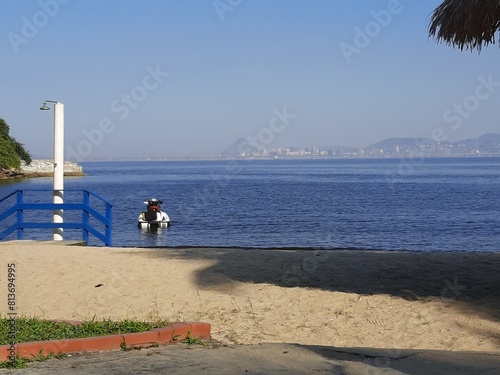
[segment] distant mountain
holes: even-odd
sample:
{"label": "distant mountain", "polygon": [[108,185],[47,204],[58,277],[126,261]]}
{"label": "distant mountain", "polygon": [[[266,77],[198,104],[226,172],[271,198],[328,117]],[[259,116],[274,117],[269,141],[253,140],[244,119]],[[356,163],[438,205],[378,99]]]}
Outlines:
{"label": "distant mountain", "polygon": [[492,133],[487,133],[475,139],[467,139],[452,143],[450,144],[457,150],[466,150],[470,152],[483,153],[500,153],[500,134]]}
{"label": "distant mountain", "polygon": [[435,143],[432,140],[423,138],[390,138],[378,142],[371,145],[365,148],[365,152],[370,152],[374,151],[383,150],[387,152],[396,150],[396,148],[413,148],[419,145],[431,145]]}
{"label": "distant mountain", "polygon": [[[466,139],[455,142],[449,142],[447,141],[439,143],[427,138],[390,138],[375,143],[363,149],[346,146],[341,146],[337,145],[316,147],[302,149],[301,147],[291,146],[285,148],[286,151],[285,156],[323,155],[333,157],[371,156],[374,157],[400,157],[406,155],[437,156],[486,155],[495,155],[500,154],[500,134],[496,133],[487,133],[475,139]],[[245,138],[239,138],[231,145],[224,150],[220,155],[222,157],[235,157],[240,156],[242,152],[247,153],[251,152],[253,156],[258,155],[262,151],[251,147]],[[268,150],[260,156],[270,156],[274,155]],[[283,156],[280,152],[277,156]]]}
{"label": "distant mountain", "polygon": [[476,139],[480,141],[490,142],[498,144],[500,144],[500,134],[494,133],[487,133]]}
{"label": "distant mountain", "polygon": [[372,144],[364,149],[365,154],[380,155],[394,155],[410,153],[429,153],[432,155],[462,155],[471,154],[475,155],[486,154],[500,154],[500,134],[494,133],[487,133],[475,139],[467,139],[454,142],[445,142],[439,143],[430,139],[422,138],[391,138]]}

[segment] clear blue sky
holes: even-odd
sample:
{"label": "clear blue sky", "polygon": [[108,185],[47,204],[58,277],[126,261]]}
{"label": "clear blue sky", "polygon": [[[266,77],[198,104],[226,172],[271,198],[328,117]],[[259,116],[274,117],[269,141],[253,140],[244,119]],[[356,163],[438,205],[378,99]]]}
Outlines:
{"label": "clear blue sky", "polygon": [[241,137],[253,137],[265,147],[342,145],[360,147],[391,137],[432,137],[433,129],[440,128],[448,140],[478,137],[487,132],[500,132],[500,78],[498,45],[489,46],[482,53],[459,51],[428,38],[427,29],[430,14],[441,1],[264,0],[125,0],[121,1],[85,0],[0,0],[0,114],[11,127],[11,133],[36,156],[51,156],[53,112],[38,110],[44,99],[64,102],[67,157],[74,153],[87,158],[118,157],[217,155]]}

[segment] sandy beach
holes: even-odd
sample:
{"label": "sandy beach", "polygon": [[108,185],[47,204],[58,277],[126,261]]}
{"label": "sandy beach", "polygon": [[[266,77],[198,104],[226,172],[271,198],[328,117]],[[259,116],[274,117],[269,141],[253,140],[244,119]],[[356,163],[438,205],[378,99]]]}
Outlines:
{"label": "sandy beach", "polygon": [[7,265],[14,262],[16,271],[16,302],[18,315],[44,317],[48,319],[85,319],[98,318],[185,321],[204,321],[212,324],[212,337],[226,343],[246,344],[282,342],[343,347],[365,347],[411,349],[435,349],[455,351],[499,351],[500,344],[500,253],[434,253],[355,251],[351,250],[323,251],[196,248],[177,249],[84,247],[26,241],[0,242],[0,256],[3,270],[0,274],[0,296],[4,296],[0,309],[2,316],[7,315]]}

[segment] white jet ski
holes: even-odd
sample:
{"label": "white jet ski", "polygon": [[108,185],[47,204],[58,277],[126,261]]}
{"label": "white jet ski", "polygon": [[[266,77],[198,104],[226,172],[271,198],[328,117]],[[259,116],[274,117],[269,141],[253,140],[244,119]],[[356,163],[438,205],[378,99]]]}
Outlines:
{"label": "white jet ski", "polygon": [[156,199],[157,198],[153,198],[149,200],[144,202],[147,206],[147,210],[141,213],[138,218],[138,227],[142,229],[152,230],[156,230],[159,228],[166,228],[170,226],[170,218],[166,212],[162,211],[160,206],[164,202]]}

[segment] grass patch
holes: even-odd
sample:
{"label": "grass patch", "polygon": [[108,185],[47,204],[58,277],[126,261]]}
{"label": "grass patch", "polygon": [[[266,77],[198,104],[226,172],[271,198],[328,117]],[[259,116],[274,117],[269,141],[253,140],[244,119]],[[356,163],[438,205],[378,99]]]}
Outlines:
{"label": "grass patch", "polygon": [[[108,320],[99,320],[93,319],[89,321],[85,321],[80,325],[75,325],[64,322],[59,322],[34,318],[21,318],[15,319],[15,339],[16,343],[39,341],[83,338],[110,335],[143,332],[170,325],[169,321],[162,321],[155,323],[127,320],[115,322]],[[9,319],[4,318],[0,318],[0,345],[9,345],[13,338],[9,333],[11,327]]]}
{"label": "grass patch", "polygon": [[205,342],[202,340],[191,336],[191,330],[189,330],[187,334],[185,339],[181,342],[188,344],[188,345],[192,345],[197,344],[202,346],[206,346]]}
{"label": "grass patch", "polygon": [[[35,318],[27,318],[21,317],[15,319],[15,331],[12,333],[12,321],[5,318],[0,318],[0,345],[9,345],[14,337],[16,344],[27,342],[55,340],[83,338],[110,335],[131,333],[144,332],[157,328],[161,328],[171,324],[166,320],[162,320],[156,323],[126,320],[115,322],[106,319],[100,320],[93,319],[89,321],[85,321],[78,325]],[[44,361],[53,358],[64,358],[66,354],[57,354],[51,353],[45,354],[42,350],[38,355],[31,358],[21,358],[17,357],[12,361],[8,361],[0,362],[0,368],[25,368],[29,362],[40,361]],[[130,350],[124,341],[122,345],[122,350]]]}

